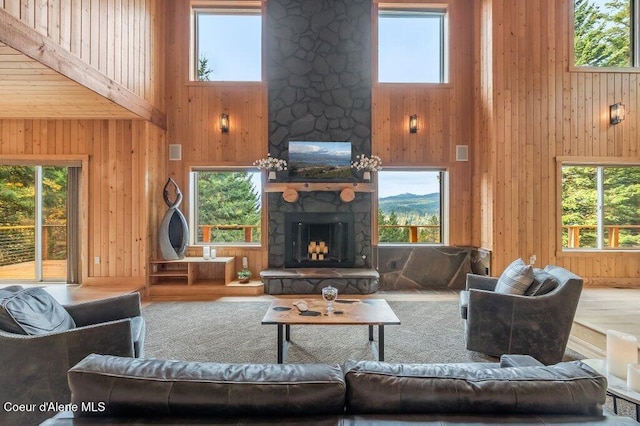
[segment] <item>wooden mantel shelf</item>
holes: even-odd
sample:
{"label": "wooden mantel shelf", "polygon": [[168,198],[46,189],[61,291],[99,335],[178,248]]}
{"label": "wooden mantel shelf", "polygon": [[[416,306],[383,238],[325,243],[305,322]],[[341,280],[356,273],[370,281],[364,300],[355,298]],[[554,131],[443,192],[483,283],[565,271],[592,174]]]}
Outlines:
{"label": "wooden mantel shelf", "polygon": [[344,202],[350,202],[354,200],[356,192],[375,192],[375,186],[370,183],[313,183],[303,182],[299,183],[293,182],[282,182],[280,183],[267,183],[264,187],[265,192],[282,192],[282,196],[284,200],[290,203],[296,202],[299,197],[299,192],[328,191],[340,192],[340,199]]}
{"label": "wooden mantel shelf", "polygon": [[264,187],[264,192],[284,192],[288,189],[292,189],[301,192],[324,191],[335,191],[339,192],[345,189],[351,189],[355,192],[374,192],[375,190],[373,183],[352,183],[348,182],[340,183],[330,183],[332,182],[322,183],[294,182],[268,182]]}

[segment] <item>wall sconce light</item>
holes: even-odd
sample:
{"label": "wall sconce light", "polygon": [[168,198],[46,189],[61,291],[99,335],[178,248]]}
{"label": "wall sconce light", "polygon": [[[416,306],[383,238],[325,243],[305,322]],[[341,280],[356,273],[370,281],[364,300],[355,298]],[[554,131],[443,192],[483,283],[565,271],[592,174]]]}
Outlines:
{"label": "wall sconce light", "polygon": [[418,121],[418,117],[416,114],[409,116],[409,132],[412,133],[417,133],[419,123]]}
{"label": "wall sconce light", "polygon": [[226,133],[230,132],[229,131],[229,118],[228,114],[222,113],[219,117],[219,125],[221,132]]}
{"label": "wall sconce light", "polygon": [[617,103],[612,105],[610,105],[610,123],[615,125],[621,123],[625,118],[625,105],[620,102]]}

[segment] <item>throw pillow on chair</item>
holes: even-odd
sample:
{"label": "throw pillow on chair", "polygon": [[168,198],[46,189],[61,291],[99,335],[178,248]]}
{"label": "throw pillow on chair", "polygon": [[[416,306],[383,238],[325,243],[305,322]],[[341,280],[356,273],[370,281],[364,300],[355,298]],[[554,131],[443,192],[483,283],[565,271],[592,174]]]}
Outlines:
{"label": "throw pillow on chair", "polygon": [[495,288],[496,293],[510,294],[523,295],[528,288],[530,287],[534,280],[533,267],[524,263],[524,261],[520,258],[511,263],[504,271],[499,278]]}

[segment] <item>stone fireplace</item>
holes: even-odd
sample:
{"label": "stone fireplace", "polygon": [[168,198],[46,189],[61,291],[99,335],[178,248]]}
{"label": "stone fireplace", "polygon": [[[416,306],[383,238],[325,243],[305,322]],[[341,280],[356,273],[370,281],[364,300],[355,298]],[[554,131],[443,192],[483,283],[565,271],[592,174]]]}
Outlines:
{"label": "stone fireplace", "polygon": [[[358,154],[371,154],[371,14],[371,0],[269,0],[266,4],[267,36],[265,46],[266,72],[268,87],[269,133],[269,153],[274,157],[288,159],[289,141],[351,142],[353,159]],[[269,229],[268,260],[270,268],[297,267],[338,267],[373,268],[371,233],[371,193],[357,193],[353,201],[346,203],[340,200],[339,191],[311,191],[302,193],[295,203],[284,202],[280,193],[269,193],[268,206]],[[353,256],[347,261],[334,259],[321,263],[293,262],[287,251],[285,240],[288,227],[284,222],[289,214],[313,214],[324,216],[339,214],[352,215],[354,225],[350,231]],[[289,182],[289,177],[283,172],[278,177],[279,182]]]}
{"label": "stone fireplace", "polygon": [[[269,0],[266,4],[265,68],[268,87],[269,135],[269,152],[273,157],[288,159],[289,141],[351,142],[353,160],[357,154],[371,155],[371,88],[372,0]],[[374,251],[372,240],[372,193],[356,192],[352,202],[342,202],[339,190],[303,191],[295,202],[286,202],[280,192],[268,192],[268,269],[261,272],[266,294],[319,294],[322,287],[331,285],[339,289],[340,294],[351,293],[367,294],[382,289],[421,289],[436,279],[439,286],[450,288],[459,286],[468,264],[465,256],[452,256],[449,250],[399,249],[395,247],[381,247]],[[314,218],[312,228],[301,225],[298,234],[293,231],[306,216],[332,218],[334,223],[352,223],[354,226],[331,226]],[[290,183],[287,173],[280,173],[276,183]],[[333,240],[344,238],[346,228],[349,248]],[[343,222],[342,215],[353,217],[353,222]],[[442,264],[445,260],[455,266],[443,269]],[[319,247],[324,242],[321,260]],[[440,277],[443,271],[452,276]]]}
{"label": "stone fireplace", "polygon": [[353,267],[355,263],[354,244],[354,221],[353,214],[345,213],[324,214],[314,213],[290,213],[285,215],[285,267],[301,268],[306,267],[322,268],[337,267]]}

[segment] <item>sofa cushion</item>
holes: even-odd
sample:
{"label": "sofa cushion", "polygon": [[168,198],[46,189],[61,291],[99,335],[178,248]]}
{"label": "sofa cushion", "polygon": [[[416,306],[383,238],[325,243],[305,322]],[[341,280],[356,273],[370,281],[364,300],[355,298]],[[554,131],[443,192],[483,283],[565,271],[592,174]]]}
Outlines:
{"label": "sofa cushion", "polygon": [[69,370],[68,379],[72,395],[72,402],[79,404],[88,402],[103,403],[105,408],[104,412],[82,413],[86,415],[106,416],[135,415],[143,411],[150,417],[190,415],[235,416],[251,412],[254,416],[332,414],[342,413],[344,409],[344,396],[346,387],[340,366],[324,364],[231,364],[140,359],[91,354]]}
{"label": "sofa cushion", "polygon": [[347,411],[354,414],[363,413],[395,414],[400,413],[455,413],[500,414],[517,413],[601,415],[607,387],[607,379],[579,361],[562,363],[551,366],[539,366],[508,368],[479,368],[477,364],[396,364],[368,361],[348,362],[344,367],[347,387],[346,402]]}
{"label": "sofa cushion", "polygon": [[550,292],[558,286],[558,283],[554,276],[545,271],[541,269],[534,269],[533,281],[531,285],[527,289],[524,294],[527,296],[538,296],[546,294]]}
{"label": "sofa cushion", "polygon": [[64,308],[47,292],[43,288],[35,287],[25,289],[19,286],[12,286],[0,290],[0,329],[12,333],[30,335],[38,335],[69,330],[75,328],[74,320]]}
{"label": "sofa cushion", "polygon": [[531,265],[526,265],[522,259],[517,259],[508,266],[499,278],[495,288],[496,293],[510,294],[523,295],[532,283],[534,278],[533,273],[533,269]]}

